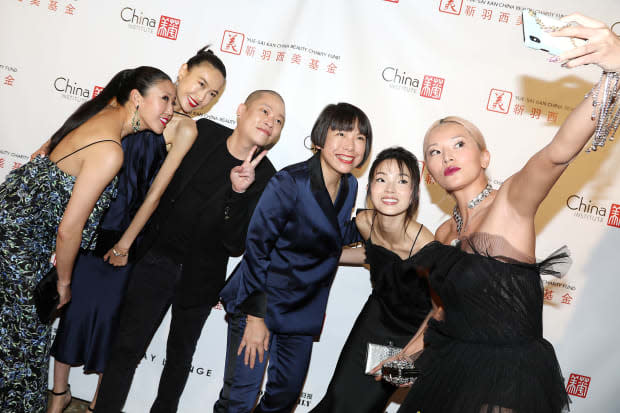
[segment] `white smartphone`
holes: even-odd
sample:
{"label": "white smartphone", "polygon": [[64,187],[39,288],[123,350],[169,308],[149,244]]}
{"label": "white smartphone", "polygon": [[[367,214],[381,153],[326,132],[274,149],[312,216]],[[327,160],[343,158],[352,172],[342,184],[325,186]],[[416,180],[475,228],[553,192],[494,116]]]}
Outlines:
{"label": "white smartphone", "polygon": [[585,40],[577,38],[561,37],[554,37],[544,30],[545,27],[549,27],[562,28],[568,25],[565,22],[534,12],[529,9],[523,9],[522,14],[523,26],[523,36],[525,45],[530,48],[543,51],[548,52],[554,55],[558,55],[564,52],[585,44]]}

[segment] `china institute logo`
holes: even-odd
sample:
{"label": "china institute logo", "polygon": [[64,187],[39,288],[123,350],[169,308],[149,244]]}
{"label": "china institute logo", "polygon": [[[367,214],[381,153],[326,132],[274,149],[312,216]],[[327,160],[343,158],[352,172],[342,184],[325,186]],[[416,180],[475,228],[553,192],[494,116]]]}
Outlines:
{"label": "china institute logo", "polygon": [[129,28],[133,30],[156,34],[155,36],[172,40],[176,40],[178,36],[180,28],[181,20],[173,17],[162,15],[158,18],[146,15],[141,11],[136,8],[128,7],[124,7],[120,13],[121,20],[127,23]]}
{"label": "china institute logo", "polygon": [[566,389],[567,393],[571,395],[583,398],[586,398],[591,381],[591,377],[571,373],[568,382]]}
{"label": "china institute logo", "polygon": [[512,92],[504,90],[496,89],[492,88],[489,94],[487,105],[487,110],[499,113],[506,114],[509,112],[510,106],[512,99]]}
{"label": "china institute logo", "polygon": [[421,82],[418,76],[410,74],[398,66],[386,66],[381,72],[381,77],[383,81],[387,82],[390,88],[403,91],[414,94],[418,94],[422,97],[434,99],[438,100],[441,99],[442,94],[445,83],[445,79],[440,77],[429,75],[424,75]]}
{"label": "china institute logo", "polygon": [[575,217],[595,222],[604,223],[611,227],[620,228],[620,204],[612,203],[610,207],[603,205],[599,202],[587,200],[582,196],[576,194],[572,194],[567,198],[566,203],[567,208],[570,209]]}
{"label": "china institute logo", "polygon": [[222,39],[220,50],[223,52],[239,55],[241,54],[243,48],[243,44],[245,39],[245,34],[228,30],[225,30]]}
{"label": "china institute logo", "polygon": [[463,0],[441,0],[440,3],[439,7],[439,11],[445,13],[457,15],[460,15],[462,7]]}

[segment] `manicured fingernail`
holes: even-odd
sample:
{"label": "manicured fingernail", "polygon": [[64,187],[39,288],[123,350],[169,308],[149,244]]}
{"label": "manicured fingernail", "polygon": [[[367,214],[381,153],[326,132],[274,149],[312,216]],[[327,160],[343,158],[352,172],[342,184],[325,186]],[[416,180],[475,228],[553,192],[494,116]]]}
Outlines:
{"label": "manicured fingernail", "polygon": [[561,59],[557,56],[552,56],[547,60],[550,62],[559,62],[560,60]]}

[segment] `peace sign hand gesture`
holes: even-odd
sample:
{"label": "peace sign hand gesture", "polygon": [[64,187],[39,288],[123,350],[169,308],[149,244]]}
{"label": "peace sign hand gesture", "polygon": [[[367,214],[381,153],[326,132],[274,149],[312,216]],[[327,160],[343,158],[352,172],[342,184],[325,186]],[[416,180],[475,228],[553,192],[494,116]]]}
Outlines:
{"label": "peace sign hand gesture", "polygon": [[258,148],[259,147],[255,145],[251,150],[245,160],[242,164],[231,169],[230,176],[233,191],[240,193],[244,193],[255,180],[255,168],[267,154],[268,150],[263,150],[256,158],[252,160],[252,157]]}

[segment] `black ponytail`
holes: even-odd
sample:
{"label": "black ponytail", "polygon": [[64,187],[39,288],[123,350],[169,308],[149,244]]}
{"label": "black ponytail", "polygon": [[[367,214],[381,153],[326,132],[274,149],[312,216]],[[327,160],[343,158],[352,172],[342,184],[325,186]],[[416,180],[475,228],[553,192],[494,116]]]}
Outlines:
{"label": "black ponytail", "polygon": [[51,137],[49,154],[65,136],[80,126],[103,109],[111,100],[115,98],[119,105],[124,105],[129,99],[131,90],[137,89],[142,96],[146,95],[148,89],[156,83],[165,80],[170,80],[169,76],[157,68],[146,66],[142,66],[137,68],[123,70],[115,75],[98,95],[93,99],[83,103],[75,111]]}
{"label": "black ponytail", "polygon": [[225,80],[226,76],[226,69],[224,63],[214,53],[210,48],[210,45],[207,45],[199,50],[196,54],[186,62],[189,70],[193,67],[201,64],[207,62],[220,72]]}

